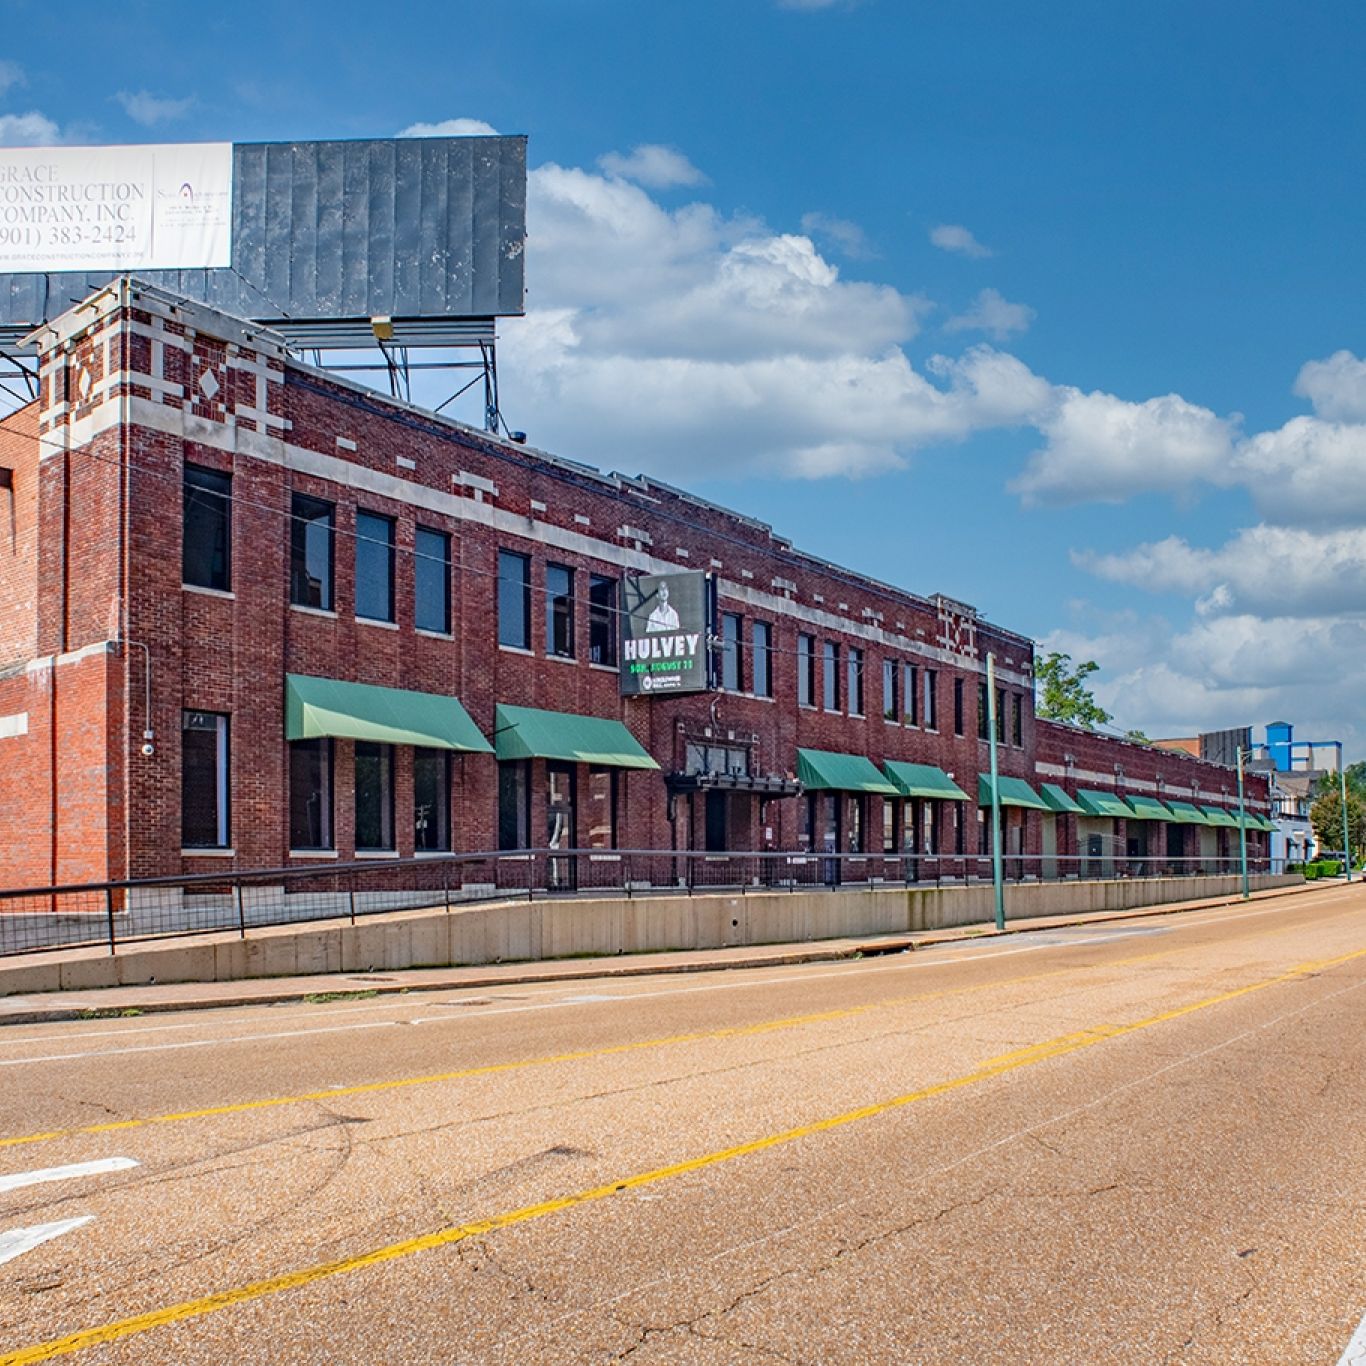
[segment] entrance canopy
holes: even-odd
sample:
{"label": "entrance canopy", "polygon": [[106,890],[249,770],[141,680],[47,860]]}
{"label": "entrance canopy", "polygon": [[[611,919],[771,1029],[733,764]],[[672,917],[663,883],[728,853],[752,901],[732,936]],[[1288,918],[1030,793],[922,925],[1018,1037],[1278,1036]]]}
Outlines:
{"label": "entrance canopy", "polygon": [[489,754],[493,749],[457,699],[435,694],[315,677],[286,674],[285,738],[290,741],[329,737]]}
{"label": "entrance canopy", "polygon": [[1060,814],[1087,814],[1081,806],[1059,786],[1042,782],[1039,787],[1040,795],[1050,811]]}
{"label": "entrance canopy", "polygon": [[[1051,809],[1024,779],[998,775],[996,788],[1001,805],[1046,811]],[[992,782],[989,774],[979,774],[978,801],[979,806],[990,806],[992,802]]]}
{"label": "entrance canopy", "polygon": [[1223,808],[1205,805],[1202,809],[1210,825],[1229,828],[1237,828],[1238,824],[1237,817]]}
{"label": "entrance canopy", "polygon": [[658,765],[620,721],[502,704],[495,708],[495,753],[499,761],[540,758],[633,769],[659,769]]}
{"label": "entrance canopy", "polygon": [[797,752],[798,762],[798,778],[806,790],[836,790],[897,796],[899,790],[889,782],[869,759],[864,756],[798,748]]}
{"label": "entrance canopy", "polygon": [[1128,805],[1132,808],[1133,816],[1138,819],[1145,820],[1168,821],[1172,820],[1172,814],[1168,807],[1161,801],[1151,797],[1135,795],[1127,799]]}
{"label": "entrance canopy", "polygon": [[1175,820],[1181,823],[1206,825],[1211,824],[1201,809],[1190,803],[1177,800],[1169,800],[1168,805]]}
{"label": "entrance canopy", "polygon": [[1132,817],[1133,813],[1122,798],[1112,793],[1084,789],[1077,792],[1077,800],[1089,816],[1123,819]]}
{"label": "entrance canopy", "polygon": [[958,801],[968,801],[968,794],[961,789],[946,772],[936,766],[889,760],[883,765],[886,776],[903,796],[921,798],[937,798]]}

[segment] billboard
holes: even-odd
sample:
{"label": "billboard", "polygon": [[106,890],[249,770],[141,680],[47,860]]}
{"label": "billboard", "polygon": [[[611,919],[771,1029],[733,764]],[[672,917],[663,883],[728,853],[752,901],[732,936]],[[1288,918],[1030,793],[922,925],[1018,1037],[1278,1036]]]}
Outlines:
{"label": "billboard", "polygon": [[697,571],[632,577],[623,580],[623,610],[620,616],[621,640],[621,693],[627,695],[698,692],[709,688],[709,595],[707,574]]}
{"label": "billboard", "polygon": [[373,346],[372,318],[390,318],[395,346],[466,344],[494,340],[493,318],[524,313],[524,254],[526,238],[526,139],[520,135],[158,147],[4,150],[0,155],[0,228],[11,235],[0,240],[0,345],[12,346],[31,330],[67,311],[124,272],[228,314],[267,325],[301,348]]}
{"label": "billboard", "polygon": [[223,268],[231,265],[232,191],[232,144],[95,147],[0,148],[0,272],[114,272]]}

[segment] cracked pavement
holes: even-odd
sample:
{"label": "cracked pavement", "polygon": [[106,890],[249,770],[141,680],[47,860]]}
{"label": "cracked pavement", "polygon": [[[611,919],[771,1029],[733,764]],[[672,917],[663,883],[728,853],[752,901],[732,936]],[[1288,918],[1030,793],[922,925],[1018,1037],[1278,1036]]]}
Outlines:
{"label": "cracked pavement", "polygon": [[[495,1004],[485,993],[233,1009],[176,1016],[0,1029],[0,1138],[33,1140],[0,1146],[0,1174],[129,1155],[141,1165],[114,1175],[27,1187],[0,1196],[0,1231],[93,1214],[94,1220],[0,1266],[0,1365],[51,1339],[304,1271],[305,1277],[88,1344],[73,1356],[93,1362],[739,1363],[1000,1362],[1336,1363],[1366,1310],[1366,1122],[1366,891],[1336,888],[1263,906],[1217,908],[1163,921],[1163,933],[1078,942],[1041,932],[1026,944],[987,941],[864,961],[535,987]],[[187,1052],[145,1052],[164,1039],[195,1043]],[[156,1121],[68,1134],[92,1122]],[[445,1244],[407,1244],[446,1230]],[[359,1254],[398,1248],[359,1267]]]}

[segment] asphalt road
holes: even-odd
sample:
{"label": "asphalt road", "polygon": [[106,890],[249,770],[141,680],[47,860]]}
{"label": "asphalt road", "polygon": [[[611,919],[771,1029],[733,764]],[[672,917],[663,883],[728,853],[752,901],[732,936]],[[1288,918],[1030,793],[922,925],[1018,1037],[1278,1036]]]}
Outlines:
{"label": "asphalt road", "polygon": [[450,1362],[1339,1362],[1366,1310],[1366,892],[1338,887],[1265,903],[1020,936],[856,962],[9,1027],[0,1032],[0,1362]]}

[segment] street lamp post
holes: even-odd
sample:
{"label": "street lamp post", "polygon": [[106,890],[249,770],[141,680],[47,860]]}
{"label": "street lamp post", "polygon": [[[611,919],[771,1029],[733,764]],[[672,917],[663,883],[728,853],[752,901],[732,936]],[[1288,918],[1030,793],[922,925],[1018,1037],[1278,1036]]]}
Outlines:
{"label": "street lamp post", "polygon": [[1352,875],[1347,796],[1347,789],[1345,775],[1345,766],[1341,749],[1339,749],[1340,800],[1341,804],[1345,868],[1347,882],[1350,883]]}
{"label": "street lamp post", "polygon": [[1244,793],[1244,762],[1245,752],[1241,744],[1237,750],[1238,811],[1242,900],[1250,899],[1247,850],[1246,817]]}
{"label": "street lamp post", "polygon": [[998,932],[1005,929],[1002,850],[1001,845],[1001,811],[998,786],[997,725],[994,652],[988,652],[986,657],[987,671],[987,694],[992,822],[992,843],[995,922]]}

